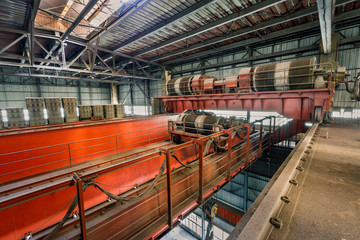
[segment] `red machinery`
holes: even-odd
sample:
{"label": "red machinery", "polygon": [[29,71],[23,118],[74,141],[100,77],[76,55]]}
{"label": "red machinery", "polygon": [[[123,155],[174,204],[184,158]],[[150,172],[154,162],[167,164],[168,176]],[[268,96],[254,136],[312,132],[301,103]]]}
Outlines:
{"label": "red machinery", "polygon": [[[329,111],[333,95],[335,84],[342,81],[345,77],[345,68],[338,66],[337,71],[325,70],[330,68],[325,64],[317,65],[315,57],[288,62],[260,65],[255,68],[242,68],[237,76],[228,76],[223,79],[218,80],[212,77],[207,76],[199,77],[200,75],[171,80],[167,84],[167,88],[168,96],[158,98],[163,101],[168,112],[180,113],[187,109],[200,110],[200,109],[215,110],[237,110],[260,111],[275,111],[289,118],[304,121],[321,121]],[[197,90],[195,93],[191,88],[191,82],[195,77],[198,79],[203,79],[203,91]],[[182,86],[189,86],[183,91],[176,91],[176,89],[182,89]]]}
{"label": "red machinery", "polygon": [[[215,133],[208,135],[198,134],[185,143],[177,145],[167,141],[170,133],[175,134],[184,131],[176,127],[168,128],[167,120],[174,120],[174,116],[159,116],[155,117],[115,121],[90,122],[79,124],[66,124],[48,127],[26,128],[22,130],[5,130],[0,137],[0,158],[2,166],[6,166],[10,172],[2,173],[2,183],[0,187],[0,237],[6,239],[16,239],[31,235],[35,239],[45,239],[53,234],[57,238],[77,239],[80,235],[85,239],[113,238],[118,239],[146,239],[157,236],[178,223],[178,220],[194,209],[236,174],[248,166],[272,143],[288,138],[290,124],[276,129],[272,119],[269,128],[262,125],[263,120],[259,121],[258,130],[252,131],[249,125],[244,124],[226,129],[218,129]],[[56,227],[59,231],[53,232]]]}
{"label": "red machinery", "polygon": [[[272,144],[289,138],[295,129],[292,123],[276,128],[274,118],[261,119],[256,126],[242,123],[232,124],[215,117],[190,116],[173,124],[174,115],[162,115],[148,118],[56,125],[18,130],[0,130],[0,182],[0,237],[6,239],[17,239],[31,236],[35,239],[48,239],[53,236],[57,238],[76,239],[80,236],[84,239],[144,239],[155,238],[177,224],[180,219],[200,205],[235,175],[250,165]],[[219,81],[207,76],[186,77],[169,82],[167,90],[174,90],[178,95],[161,98],[170,112],[180,112],[187,109],[274,110],[288,117],[301,120],[314,118],[313,110],[320,106],[324,107],[321,114],[330,106],[333,90],[332,86],[333,77],[332,73],[327,74],[327,88],[295,89],[287,91],[272,91],[254,92],[253,88],[265,90],[269,87],[265,83],[269,80],[262,77],[265,72],[270,72],[276,84],[276,88],[280,88],[279,77],[289,80],[283,82],[284,89],[292,88],[291,83],[302,84],[297,78],[301,67],[282,72],[275,64],[271,70],[249,69],[236,77]],[[308,80],[305,85],[322,86],[325,81],[311,82],[316,76],[312,67],[305,67],[306,71],[313,71],[311,77],[305,74]],[[175,144],[169,141],[169,136],[179,135],[185,142],[181,144]],[[226,93],[226,84],[233,89]],[[270,126],[263,125],[263,121],[270,121]],[[205,128],[208,120],[212,128]],[[188,119],[194,119],[189,126]],[[324,72],[317,71],[320,75]]]}

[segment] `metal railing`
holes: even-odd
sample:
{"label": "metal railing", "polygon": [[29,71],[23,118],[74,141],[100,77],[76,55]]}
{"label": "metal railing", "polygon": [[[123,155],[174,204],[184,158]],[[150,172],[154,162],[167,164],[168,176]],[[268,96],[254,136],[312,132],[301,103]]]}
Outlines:
{"label": "metal railing", "polygon": [[[13,179],[18,178],[16,175],[22,172],[27,176],[37,173],[36,169],[44,167],[48,167],[49,170],[60,167],[71,167],[75,164],[98,157],[114,153],[118,153],[128,149],[147,145],[159,141],[169,139],[166,125],[144,129],[112,135],[65,143],[24,150],[0,154],[0,168],[4,170],[0,174],[0,179],[4,178]],[[57,165],[52,168],[51,165]],[[14,177],[8,177],[12,175]]]}
{"label": "metal railing", "polygon": [[[157,173],[162,175],[156,185],[156,189],[152,189],[147,197],[139,199],[136,203],[123,203],[125,208],[115,209],[109,212],[107,224],[117,224],[117,229],[122,229],[108,237],[113,239],[134,237],[134,228],[138,226],[144,227],[166,219],[168,228],[172,228],[177,222],[188,210],[179,210],[179,206],[197,206],[204,202],[216,189],[232,179],[234,175],[248,167],[260,156],[264,150],[271,147],[275,140],[275,132],[282,127],[276,128],[275,117],[268,117],[257,121],[259,130],[255,132],[251,132],[255,124],[243,124],[239,126],[217,132],[207,136],[200,136],[196,139],[179,145],[166,145],[162,149],[154,148],[154,154],[145,157],[130,153],[124,155],[126,162],[112,160],[113,164],[106,170],[101,168],[97,171],[81,172],[80,178],[77,179],[77,194],[82,202],[87,201],[80,184],[88,184],[87,179],[95,179],[125,169],[131,171],[141,164],[150,163],[153,169],[159,166],[161,161],[166,161],[166,171]],[[145,189],[151,185],[151,180],[154,173],[147,170],[146,176],[137,181],[133,187],[127,181],[116,187],[110,183],[114,179],[102,180],[101,184],[115,192],[114,194],[126,197],[138,196]],[[112,201],[103,201],[108,197],[103,194],[97,195],[98,207],[88,209],[85,214],[80,214],[80,219],[74,219],[66,221],[65,226],[79,222],[85,227],[85,216],[112,205]],[[51,221],[45,223],[43,227],[51,227],[37,233],[39,237],[49,234],[54,228],[50,226],[60,220],[61,215],[65,211],[59,211]],[[225,152],[221,153],[215,151],[215,144],[223,144]],[[157,205],[148,211],[144,212],[143,208],[147,205]],[[265,131],[263,122],[270,120],[270,124]],[[54,197],[62,194],[61,189],[57,192],[51,191]],[[111,142],[115,142],[118,135],[108,136],[112,138]],[[86,226],[82,231],[82,236],[86,238]],[[0,200],[0,207],[4,207],[5,202]],[[79,203],[81,212],[86,210]],[[131,224],[126,223],[126,218],[131,220]],[[174,157],[178,156],[182,164]],[[58,183],[53,182],[53,187]],[[32,201],[28,197],[26,201]],[[206,148],[207,152],[203,153]],[[138,133],[142,131],[134,131]]]}

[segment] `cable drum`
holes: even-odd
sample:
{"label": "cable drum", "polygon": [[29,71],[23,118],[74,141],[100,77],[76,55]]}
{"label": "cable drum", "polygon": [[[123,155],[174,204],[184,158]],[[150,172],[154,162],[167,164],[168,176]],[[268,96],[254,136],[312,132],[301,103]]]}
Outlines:
{"label": "cable drum", "polygon": [[316,57],[312,57],[314,58],[299,59],[291,62],[290,67],[289,78],[290,88],[291,90],[304,89],[309,89],[314,88],[315,79],[314,74],[316,61]]}
{"label": "cable drum", "polygon": [[274,80],[274,87],[276,91],[289,90],[290,90],[289,81],[289,71],[291,63],[292,62],[286,62],[282,63],[279,63],[275,65]]}
{"label": "cable drum", "polygon": [[253,83],[253,87],[255,91],[275,91],[290,90],[307,89],[314,88],[314,73],[316,60],[316,56],[311,58],[300,59],[288,62],[261,65],[256,67],[254,71]]}
{"label": "cable drum", "polygon": [[193,76],[187,76],[189,77],[185,77],[174,79],[169,80],[166,85],[167,85],[167,88],[168,96],[173,96],[190,95],[192,94],[191,85],[191,83]]}
{"label": "cable drum", "polygon": [[[213,130],[220,129],[228,128],[227,123],[225,118],[216,116],[214,115],[203,114],[191,113],[185,113],[185,112],[177,116],[176,123],[178,129],[183,129],[183,125],[185,125],[185,131],[191,133],[198,133],[208,135],[213,133]],[[215,128],[213,127],[216,126],[220,126],[222,127]]]}
{"label": "cable drum", "polygon": [[254,71],[253,82],[253,87],[256,92],[265,91],[273,91],[275,90],[274,85],[274,72],[276,65],[277,64],[264,64],[266,65],[261,65],[256,67]]}

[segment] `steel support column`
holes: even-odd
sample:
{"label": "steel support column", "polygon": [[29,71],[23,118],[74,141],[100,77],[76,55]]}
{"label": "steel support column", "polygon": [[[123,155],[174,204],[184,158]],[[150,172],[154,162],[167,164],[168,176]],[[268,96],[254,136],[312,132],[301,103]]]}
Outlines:
{"label": "steel support column", "polygon": [[326,54],[330,54],[331,52],[331,39],[333,31],[333,27],[334,9],[334,0],[317,0],[317,5],[319,18],[321,34],[322,41],[324,53]]}
{"label": "steel support column", "polygon": [[170,150],[166,150],[166,160],[167,178],[167,189],[168,207],[168,225],[171,230],[173,227],[173,220],[172,222],[173,215],[172,210],[173,212],[172,205],[172,198],[171,173],[171,161],[170,163],[171,157]]}
{"label": "steel support column", "polygon": [[81,234],[82,240],[86,240],[86,231],[85,212],[84,204],[83,187],[83,183],[81,179],[79,179],[76,175],[76,182],[78,198],[78,202],[79,216],[80,220]]}

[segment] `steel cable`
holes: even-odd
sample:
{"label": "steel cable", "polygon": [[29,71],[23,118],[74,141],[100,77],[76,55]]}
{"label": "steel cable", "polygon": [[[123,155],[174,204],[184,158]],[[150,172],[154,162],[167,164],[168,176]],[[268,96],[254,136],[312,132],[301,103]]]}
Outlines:
{"label": "steel cable", "polygon": [[137,196],[127,197],[122,197],[114,194],[106,190],[93,181],[92,181],[87,184],[97,188],[109,197],[118,201],[132,201],[145,196],[152,190],[164,172],[166,167],[166,156],[159,170],[159,172],[155,179],[152,182],[142,193],[135,195]]}
{"label": "steel cable", "polygon": [[181,166],[185,167],[186,168],[190,168],[191,170],[191,166],[188,164],[186,164],[186,165],[181,162],[173,152],[171,155],[173,158],[174,156],[174,158],[177,162],[181,164]]}
{"label": "steel cable", "polygon": [[[74,210],[78,204],[78,194],[76,194],[75,197],[66,213],[59,223],[56,226],[52,231],[52,232],[48,234],[45,238],[45,240],[49,240],[53,238],[56,233],[61,229],[70,216],[71,214]],[[82,191],[85,191],[86,189],[89,185],[85,182],[82,187]]]}

